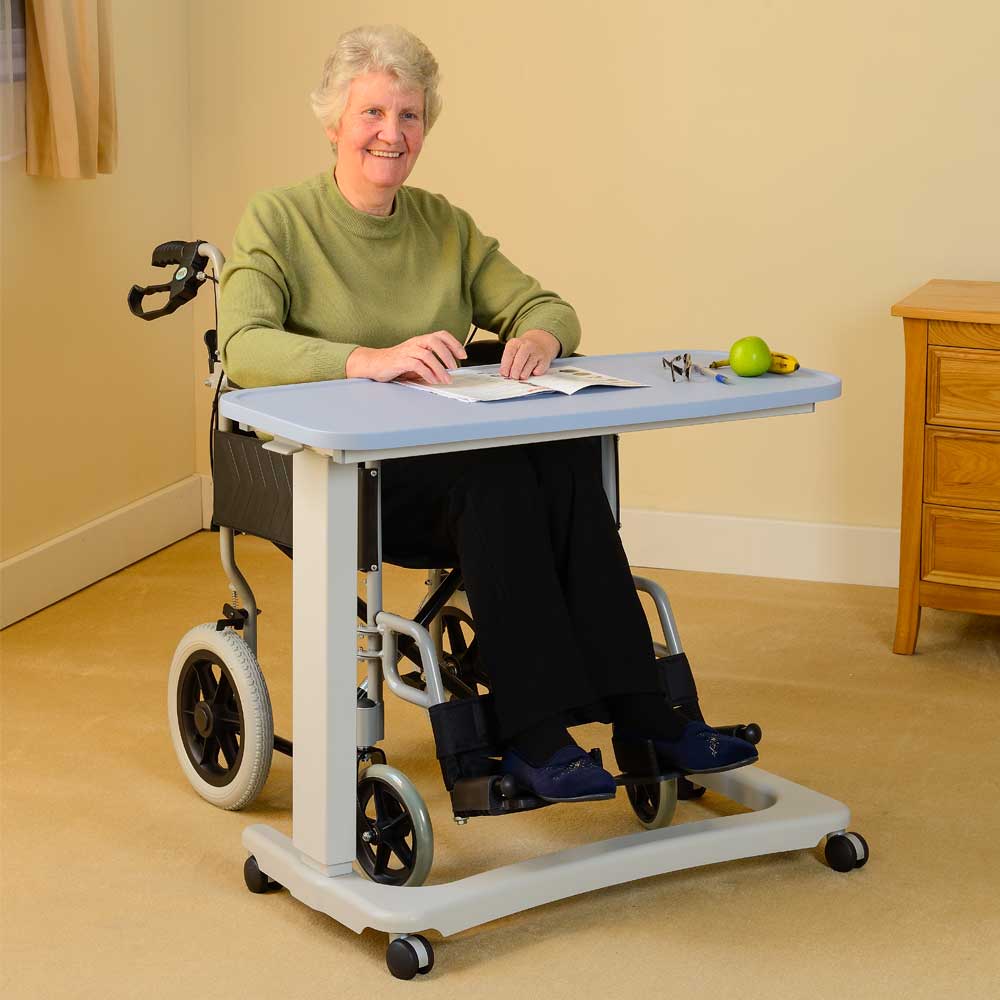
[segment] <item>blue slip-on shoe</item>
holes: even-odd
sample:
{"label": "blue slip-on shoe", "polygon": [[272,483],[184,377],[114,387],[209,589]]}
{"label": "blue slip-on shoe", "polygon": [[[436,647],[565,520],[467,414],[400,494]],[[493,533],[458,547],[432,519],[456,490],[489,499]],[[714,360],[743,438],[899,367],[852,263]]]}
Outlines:
{"label": "blue slip-on shoe", "polygon": [[702,722],[692,721],[687,724],[679,738],[675,741],[615,733],[615,740],[627,743],[633,740],[647,740],[653,744],[660,765],[667,769],[696,774],[720,772],[751,764],[760,758],[754,745],[740,738],[723,734]]}
{"label": "blue slip-on shoe", "polygon": [[501,764],[503,771],[513,776],[520,786],[547,802],[571,802],[601,800],[614,798],[617,786],[614,777],[594,761],[592,757],[578,746],[560,748],[544,765],[534,767],[510,749],[505,752]]}

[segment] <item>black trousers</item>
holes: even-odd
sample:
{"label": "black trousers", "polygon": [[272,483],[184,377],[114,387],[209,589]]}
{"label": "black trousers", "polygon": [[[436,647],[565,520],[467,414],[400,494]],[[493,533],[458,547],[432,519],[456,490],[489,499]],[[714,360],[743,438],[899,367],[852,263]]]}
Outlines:
{"label": "black trousers", "polygon": [[592,721],[611,722],[603,697],[623,693],[663,693],[649,629],[602,483],[599,438],[588,438],[383,461],[382,469],[383,552],[389,561],[435,552],[441,563],[460,566],[473,615],[483,666],[490,678],[502,742],[542,720],[554,719],[567,726]]}

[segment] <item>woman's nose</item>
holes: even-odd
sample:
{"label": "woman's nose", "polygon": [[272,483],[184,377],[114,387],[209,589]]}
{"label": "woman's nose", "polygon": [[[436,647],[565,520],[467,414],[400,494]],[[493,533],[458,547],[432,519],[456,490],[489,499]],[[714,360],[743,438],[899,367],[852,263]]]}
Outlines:
{"label": "woman's nose", "polygon": [[392,120],[388,120],[383,123],[378,135],[379,139],[389,144],[394,144],[401,138],[401,129],[398,122]]}

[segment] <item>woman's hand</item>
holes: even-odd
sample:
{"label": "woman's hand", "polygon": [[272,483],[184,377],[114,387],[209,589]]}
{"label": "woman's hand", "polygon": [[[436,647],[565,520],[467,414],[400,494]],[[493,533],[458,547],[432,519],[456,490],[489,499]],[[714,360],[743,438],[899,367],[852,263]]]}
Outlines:
{"label": "woman's hand", "polygon": [[549,332],[533,328],[507,341],[500,364],[500,374],[505,377],[521,380],[546,373],[552,360],[559,355],[561,348],[560,341]]}
{"label": "woman's hand", "polygon": [[421,378],[432,384],[448,384],[451,380],[445,369],[459,368],[459,359],[464,359],[467,355],[463,345],[447,330],[440,330],[432,333],[413,337],[394,347],[382,349],[359,347],[352,351],[348,358],[345,373],[347,377],[361,377],[386,382],[402,376],[410,378]]}

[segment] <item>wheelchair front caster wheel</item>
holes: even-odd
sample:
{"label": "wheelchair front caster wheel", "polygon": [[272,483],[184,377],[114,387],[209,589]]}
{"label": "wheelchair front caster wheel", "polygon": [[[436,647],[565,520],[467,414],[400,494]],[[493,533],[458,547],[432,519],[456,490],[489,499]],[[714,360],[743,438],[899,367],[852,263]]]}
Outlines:
{"label": "wheelchair front caster wheel", "polygon": [[395,978],[405,980],[413,979],[417,974],[428,974],[434,966],[434,954],[430,943],[424,936],[417,934],[410,934],[396,938],[388,944],[386,956],[387,968]]}
{"label": "wheelchair front caster wheel", "polygon": [[261,894],[281,889],[281,885],[259,870],[255,857],[251,855],[245,861],[243,872],[246,886],[252,893]]}
{"label": "wheelchair front caster wheel", "polygon": [[422,797],[409,779],[396,768],[383,764],[372,764],[360,773],[357,789],[357,860],[365,874],[376,883],[398,886],[420,886],[427,879],[433,860],[433,835],[430,817]]}
{"label": "wheelchair front caster wheel", "polygon": [[641,825],[647,829],[659,829],[669,826],[674,816],[678,797],[677,782],[675,778],[647,784],[627,784],[626,789],[628,799]]}
{"label": "wheelchair front caster wheel", "polygon": [[825,858],[831,868],[839,872],[846,872],[863,867],[867,863],[869,856],[869,849],[866,841],[860,834],[849,832],[842,834],[835,834],[828,837],[825,847]]}

